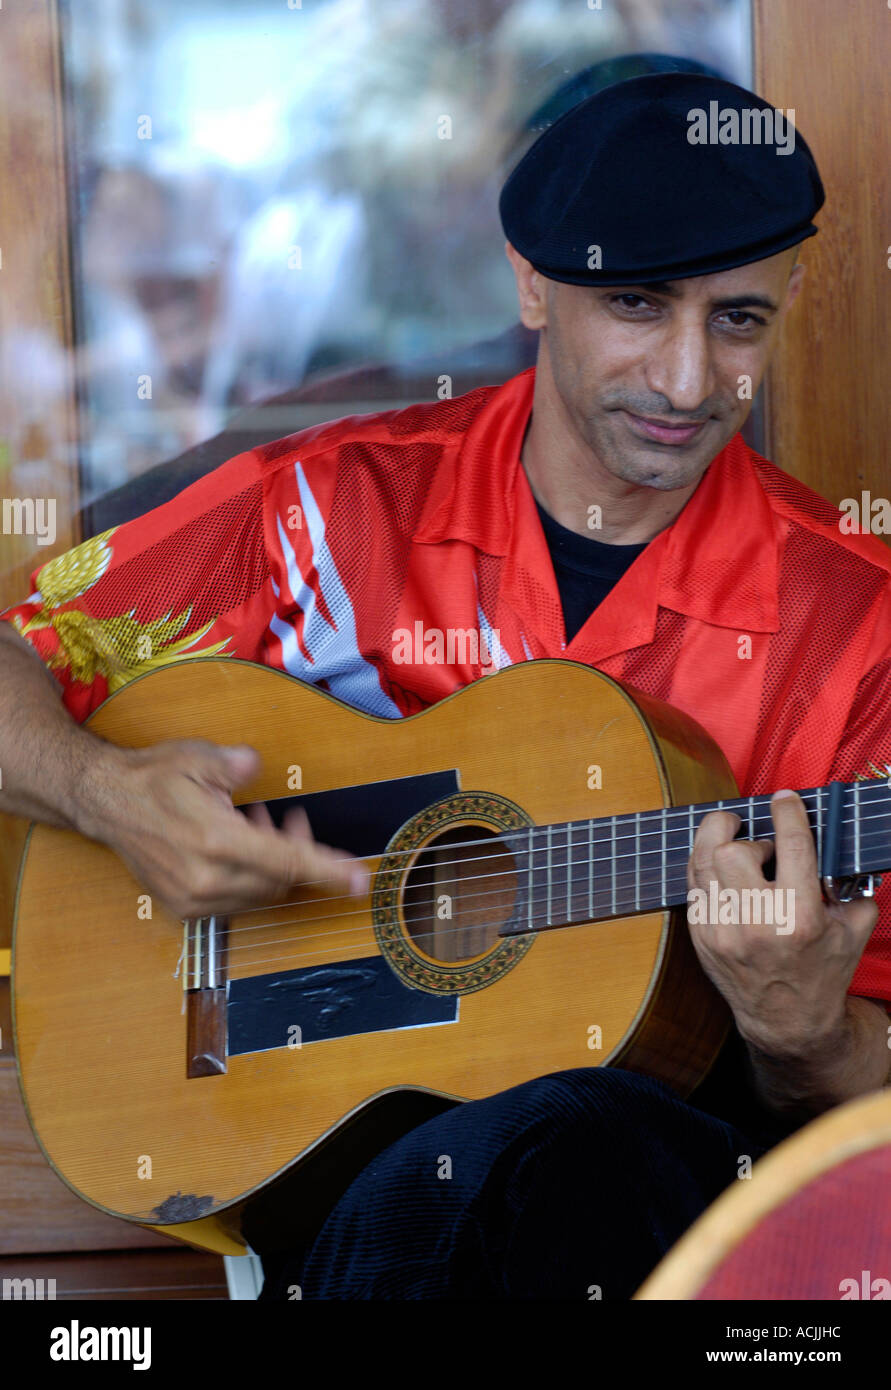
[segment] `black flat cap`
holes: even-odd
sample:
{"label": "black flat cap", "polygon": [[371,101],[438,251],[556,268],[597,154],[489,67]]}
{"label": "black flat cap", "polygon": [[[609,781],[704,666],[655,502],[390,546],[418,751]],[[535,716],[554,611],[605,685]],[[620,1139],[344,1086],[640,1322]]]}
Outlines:
{"label": "black flat cap", "polygon": [[785,114],[743,87],[708,75],[661,73],[621,81],[580,102],[547,129],[525,154],[504,185],[499,204],[504,233],[513,245],[545,277],[572,284],[635,284],[709,274],[769,257],[817,233],[812,219],[826,199],[812,152]]}

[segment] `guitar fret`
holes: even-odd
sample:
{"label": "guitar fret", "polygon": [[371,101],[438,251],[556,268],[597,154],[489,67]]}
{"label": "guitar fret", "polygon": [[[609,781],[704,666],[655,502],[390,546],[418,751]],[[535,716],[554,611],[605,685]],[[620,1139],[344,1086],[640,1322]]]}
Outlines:
{"label": "guitar fret", "polygon": [[617,911],[616,855],[616,819],[614,815],[611,819],[611,851],[610,855],[611,865],[611,907],[612,915],[616,915]]}
{"label": "guitar fret", "polygon": [[[689,857],[687,846],[688,838],[687,819],[679,812],[677,819],[678,823],[672,825],[669,831],[669,847],[668,852],[674,869],[686,869],[686,862]],[[680,890],[675,883],[669,890],[663,906],[679,902],[678,894]],[[686,876],[684,872],[681,876],[683,883],[683,897],[686,898]]]}
{"label": "guitar fret", "polygon": [[749,796],[748,800],[749,812],[749,838],[755,839],[755,821],[754,798],[753,796]]}
{"label": "guitar fret", "polygon": [[546,925],[551,926],[552,904],[552,827],[549,823],[546,830]]}
{"label": "guitar fret", "polygon": [[660,906],[665,905],[667,893],[667,811],[663,808],[662,815],[661,840],[661,899]]}
{"label": "guitar fret", "polygon": [[817,854],[819,872],[822,876],[823,834],[823,786],[817,788]]}
{"label": "guitar fret", "polygon": [[639,909],[640,905],[640,814],[638,811],[635,816],[635,910]]}
{"label": "guitar fret", "polygon": [[588,915],[591,920],[594,916],[594,824],[593,820],[589,820],[588,825],[589,857],[588,880]]}
{"label": "guitar fret", "polygon": [[860,870],[861,849],[860,838],[860,801],[859,797],[860,787],[860,783],[855,781],[853,785],[854,793],[854,867],[855,873],[859,874]]}
{"label": "guitar fret", "polygon": [[688,806],[688,824],[689,854],[692,854],[695,830],[694,825],[694,810],[692,804]]}
{"label": "guitar fret", "polygon": [[566,918],[569,923],[573,920],[573,914],[571,896],[571,887],[573,875],[573,870],[571,840],[572,828],[571,823],[567,823],[567,866],[566,889]]}

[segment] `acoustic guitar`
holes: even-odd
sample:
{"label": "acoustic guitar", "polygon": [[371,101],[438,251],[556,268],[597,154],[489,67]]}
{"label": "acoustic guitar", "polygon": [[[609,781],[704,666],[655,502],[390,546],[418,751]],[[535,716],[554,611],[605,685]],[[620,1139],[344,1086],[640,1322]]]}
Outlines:
{"label": "acoustic guitar", "polygon": [[[485,1096],[558,1069],[607,1065],[643,1071],[687,1095],[710,1069],[728,1030],[729,1011],[698,965],[688,930],[686,868],[697,824],[716,805],[739,813],[744,836],[772,836],[768,796],[740,797],[724,755],[701,727],[683,714],[588,667],[563,661],[529,661],[484,678],[423,713],[398,721],[369,717],[279,671],[230,658],[181,661],[135,679],[100,705],[87,724],[97,735],[130,748],[193,737],[257,748],[262,771],[234,797],[237,804],[265,801],[277,825],[290,805],[303,803],[316,838],[367,859],[371,872],[368,898],[336,898],[322,885],[308,885],[244,913],[183,923],[152,902],[113,851],[70,832],[33,824],[23,853],[15,912],[12,973],[17,1064],[30,1122],[48,1160],[76,1193],[105,1212],[203,1244],[209,1223],[239,1244],[266,1195],[291,1191],[289,1210],[307,1228],[385,1142],[451,1103]],[[805,790],[827,885],[882,870],[891,863],[885,780]]]}

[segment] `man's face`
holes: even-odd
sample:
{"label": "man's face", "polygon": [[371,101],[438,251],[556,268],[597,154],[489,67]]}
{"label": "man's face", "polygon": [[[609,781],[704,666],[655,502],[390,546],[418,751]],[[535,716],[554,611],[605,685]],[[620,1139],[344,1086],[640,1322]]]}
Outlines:
{"label": "man's face", "polygon": [[635,485],[668,490],[693,485],[746,419],[773,349],[782,318],[798,292],[804,268],[796,265],[797,247],[749,265],[704,276],[645,286],[576,286],[545,279],[508,244],[508,254],[516,271],[524,324],[541,330],[537,377],[553,421],[571,431],[594,456],[594,466]]}

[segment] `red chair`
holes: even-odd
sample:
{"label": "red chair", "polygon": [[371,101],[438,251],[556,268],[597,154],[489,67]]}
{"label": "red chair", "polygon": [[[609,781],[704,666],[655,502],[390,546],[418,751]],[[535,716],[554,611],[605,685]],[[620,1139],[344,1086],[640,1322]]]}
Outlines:
{"label": "red chair", "polygon": [[673,1248],[634,1296],[638,1300],[891,1300],[891,1092],[888,1088],[829,1111],[774,1149],[754,1166],[750,1179],[741,1179],[721,1195]]}

